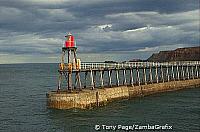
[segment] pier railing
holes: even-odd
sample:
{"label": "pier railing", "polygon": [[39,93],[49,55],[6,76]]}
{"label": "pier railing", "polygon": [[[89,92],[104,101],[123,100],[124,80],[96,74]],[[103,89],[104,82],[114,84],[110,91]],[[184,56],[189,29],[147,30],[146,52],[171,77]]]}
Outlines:
{"label": "pier railing", "polygon": [[177,62],[165,62],[161,63],[157,62],[133,62],[117,63],[99,63],[83,62],[81,64],[81,69],[96,69],[113,68],[121,68],[138,67],[148,67],[153,66],[151,67],[158,66],[173,66],[171,65],[175,66],[179,65],[179,66],[181,65],[186,66],[199,65],[200,63],[200,61],[181,61]]}
{"label": "pier railing", "polygon": [[[62,89],[61,88],[61,84],[63,87],[69,86],[66,88],[71,91],[75,89],[90,88],[92,89],[97,88],[110,87],[123,85],[128,86],[145,85],[155,83],[163,83],[171,81],[182,80],[196,79],[200,77],[200,61],[180,61],[178,62],[166,62],[162,63],[154,62],[137,62],[115,63],[93,63],[83,62],[77,70],[75,65],[75,68],[70,71],[66,68],[59,70],[60,74],[58,85],[58,90]],[[66,83],[70,82],[70,85],[62,84],[61,81],[63,77],[67,80]],[[73,78],[67,78],[70,73]]]}

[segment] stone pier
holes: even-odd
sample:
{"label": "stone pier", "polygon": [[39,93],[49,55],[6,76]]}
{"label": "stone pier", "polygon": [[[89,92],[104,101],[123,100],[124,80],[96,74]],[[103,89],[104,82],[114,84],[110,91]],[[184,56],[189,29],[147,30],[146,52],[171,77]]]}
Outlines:
{"label": "stone pier", "polygon": [[190,80],[172,81],[168,82],[151,84],[146,85],[132,86],[121,86],[109,88],[105,88],[89,89],[84,89],[81,91],[74,91],[70,93],[65,92],[67,91],[62,91],[58,92],[54,91],[47,93],[47,104],[49,108],[64,109],[78,108],[83,109],[88,109],[105,105],[109,102],[116,100],[133,98],[136,97],[140,97],[156,93],[171,91],[188,88],[198,87],[199,89],[200,85],[200,79],[192,79]]}

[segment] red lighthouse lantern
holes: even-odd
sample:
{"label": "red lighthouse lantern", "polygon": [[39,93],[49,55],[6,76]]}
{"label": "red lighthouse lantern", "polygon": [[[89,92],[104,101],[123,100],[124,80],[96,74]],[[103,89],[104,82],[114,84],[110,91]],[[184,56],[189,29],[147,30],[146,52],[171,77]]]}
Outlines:
{"label": "red lighthouse lantern", "polygon": [[75,43],[74,36],[70,33],[66,36],[65,37],[67,38],[65,42],[65,47],[68,48],[75,47]]}

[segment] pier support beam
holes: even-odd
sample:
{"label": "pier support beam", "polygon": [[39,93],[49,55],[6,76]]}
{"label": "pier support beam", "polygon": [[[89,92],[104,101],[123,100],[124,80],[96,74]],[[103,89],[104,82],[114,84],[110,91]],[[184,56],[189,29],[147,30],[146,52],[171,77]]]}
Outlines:
{"label": "pier support beam", "polygon": [[197,68],[195,68],[196,70],[196,77],[197,79],[199,75],[198,74],[198,68],[197,63],[195,67]]}
{"label": "pier support beam", "polygon": [[172,79],[175,81],[174,68],[173,70],[174,66],[173,63],[171,69]]}
{"label": "pier support beam", "polygon": [[88,87],[87,86],[87,76],[88,72],[86,70],[85,75],[85,80],[84,78],[85,82],[84,88]]}
{"label": "pier support beam", "polygon": [[163,84],[165,82],[164,77],[164,73],[162,65],[161,66],[161,77]]}
{"label": "pier support beam", "polygon": [[192,76],[192,79],[194,79],[194,69],[192,64],[191,69],[192,73],[191,71]]}
{"label": "pier support beam", "polygon": [[90,72],[91,83],[92,91],[94,88],[94,84],[93,75],[93,71],[91,69]]}
{"label": "pier support beam", "polygon": [[104,71],[102,70],[100,70],[100,84],[102,89],[104,86],[104,82],[103,77]]}
{"label": "pier support beam", "polygon": [[179,65],[177,63],[177,79],[180,80],[179,75]]}
{"label": "pier support beam", "polygon": [[127,85],[126,76],[126,69],[123,69],[123,76],[124,78],[123,85]]}
{"label": "pier support beam", "polygon": [[62,77],[62,73],[60,72],[58,83],[58,86],[57,90],[58,92],[61,88]]}
{"label": "pier support beam", "polygon": [[143,75],[144,79],[143,77],[144,81],[144,84],[147,85],[146,72],[145,65],[143,68]]}
{"label": "pier support beam", "polygon": [[76,71],[75,78],[75,88],[77,88],[77,82],[79,86],[79,90],[82,90],[81,82],[80,75],[80,71]]}
{"label": "pier support beam", "polygon": [[72,88],[72,73],[68,72],[68,89],[71,93],[73,89]]}
{"label": "pier support beam", "polygon": [[152,71],[152,67],[150,65],[149,70],[149,75],[150,81],[153,85],[153,80]]}
{"label": "pier support beam", "polygon": [[94,85],[94,89],[96,86],[96,71],[94,71],[93,79]]}
{"label": "pier support beam", "polygon": [[119,71],[120,70],[116,69],[116,85],[119,86]]}
{"label": "pier support beam", "polygon": [[181,67],[182,74],[182,80],[185,80],[185,73],[183,65],[181,66],[182,68]]}
{"label": "pier support beam", "polygon": [[186,71],[187,73],[187,79],[190,79],[189,68],[187,63]]}
{"label": "pier support beam", "polygon": [[138,65],[136,69],[137,73],[137,80],[139,87],[140,85],[140,74]]}
{"label": "pier support beam", "polygon": [[112,75],[112,70],[108,70],[108,74],[109,82],[109,87],[112,87],[112,80],[111,73]]}
{"label": "pier support beam", "polygon": [[169,74],[169,62],[167,65],[166,73],[167,77],[167,81],[169,82],[170,81]]}
{"label": "pier support beam", "polygon": [[133,86],[133,70],[131,66],[130,71],[130,85]]}
{"label": "pier support beam", "polygon": [[158,65],[157,62],[155,66],[156,74],[155,72],[156,82],[159,83],[158,74]]}

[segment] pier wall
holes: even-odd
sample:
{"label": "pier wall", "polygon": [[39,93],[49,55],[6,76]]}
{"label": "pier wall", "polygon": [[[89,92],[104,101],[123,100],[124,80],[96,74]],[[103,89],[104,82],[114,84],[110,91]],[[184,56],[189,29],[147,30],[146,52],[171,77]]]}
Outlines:
{"label": "pier wall", "polygon": [[75,91],[71,93],[61,92],[51,92],[47,93],[47,104],[49,108],[65,109],[76,108],[84,109],[96,107],[100,106],[105,105],[109,102],[116,100],[133,98],[134,97],[140,97],[152,94],[161,92],[172,91],[186,88],[199,87],[200,87],[200,79],[192,79],[190,80],[172,81],[168,82],[151,84],[146,85],[134,86],[121,86],[117,87],[96,89],[92,90],[88,89],[83,89],[82,91],[78,92]]}

